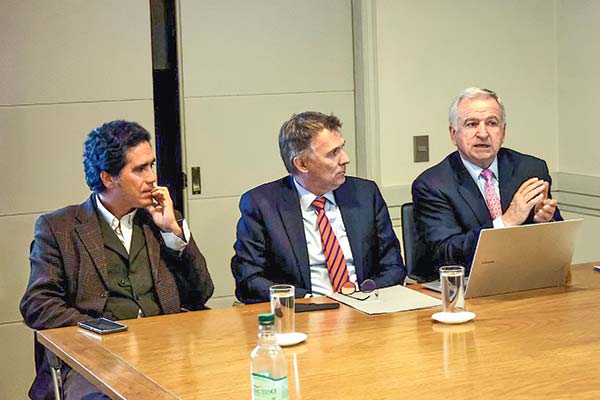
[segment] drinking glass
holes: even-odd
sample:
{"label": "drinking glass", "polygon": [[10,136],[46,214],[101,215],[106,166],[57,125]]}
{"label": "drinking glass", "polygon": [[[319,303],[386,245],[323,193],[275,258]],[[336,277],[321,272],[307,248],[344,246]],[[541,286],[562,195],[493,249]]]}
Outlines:
{"label": "drinking glass", "polygon": [[270,297],[271,311],[275,316],[275,332],[278,334],[287,334],[295,332],[295,288],[293,285],[285,284],[270,285]]}
{"label": "drinking glass", "polygon": [[443,311],[447,313],[455,313],[465,311],[464,302],[464,286],[465,280],[464,267],[453,265],[451,266],[444,266],[439,268],[440,277]]}

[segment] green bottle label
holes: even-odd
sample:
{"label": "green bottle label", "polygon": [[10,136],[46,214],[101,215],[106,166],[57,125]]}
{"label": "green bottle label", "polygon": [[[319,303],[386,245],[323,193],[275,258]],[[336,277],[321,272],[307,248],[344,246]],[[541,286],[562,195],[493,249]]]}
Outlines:
{"label": "green bottle label", "polygon": [[288,378],[286,377],[276,379],[260,374],[252,373],[252,400],[288,400]]}

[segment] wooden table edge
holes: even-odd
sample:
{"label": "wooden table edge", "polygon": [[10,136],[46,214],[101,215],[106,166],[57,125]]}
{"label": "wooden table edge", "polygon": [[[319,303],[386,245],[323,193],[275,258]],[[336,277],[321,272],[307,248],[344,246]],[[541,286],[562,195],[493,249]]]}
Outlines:
{"label": "wooden table edge", "polygon": [[[164,399],[179,399],[175,395],[149,378],[145,375],[99,344],[101,337],[85,337],[89,336],[99,336],[94,334],[83,331],[74,338],[78,349],[77,356],[82,362],[78,361],[55,344],[49,335],[52,330],[36,331],[36,340],[72,368],[110,397],[116,399],[126,399],[137,396],[141,398]],[[94,360],[95,364],[102,363],[102,369],[95,368],[96,373],[92,372],[87,364],[87,360]],[[82,329],[73,326],[73,329]]]}

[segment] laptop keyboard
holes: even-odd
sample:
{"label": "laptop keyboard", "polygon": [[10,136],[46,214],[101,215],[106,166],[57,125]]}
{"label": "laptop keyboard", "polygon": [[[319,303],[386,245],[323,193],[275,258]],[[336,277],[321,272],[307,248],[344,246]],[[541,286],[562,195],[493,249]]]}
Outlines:
{"label": "laptop keyboard", "polygon": [[[441,286],[441,282],[440,279],[429,282],[423,283],[422,286],[428,289],[441,293],[442,289]],[[465,277],[465,288],[468,281],[469,277]]]}
{"label": "laptop keyboard", "polygon": [[422,286],[428,289],[436,291],[441,293],[441,282],[439,279],[434,281],[423,283]]}

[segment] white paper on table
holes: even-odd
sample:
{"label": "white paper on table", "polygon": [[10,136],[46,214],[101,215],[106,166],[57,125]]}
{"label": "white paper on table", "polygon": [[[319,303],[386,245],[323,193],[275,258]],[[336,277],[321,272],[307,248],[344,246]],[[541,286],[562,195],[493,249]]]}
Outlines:
{"label": "white paper on table", "polygon": [[[355,299],[350,296],[339,293],[328,295],[328,297],[368,314],[376,314],[397,312],[432,307],[441,306],[441,300],[401,285],[397,285],[389,287],[378,289],[379,293],[378,299],[375,299],[375,294],[371,292],[371,298],[363,301]],[[356,292],[361,297],[365,297],[366,293]]]}

